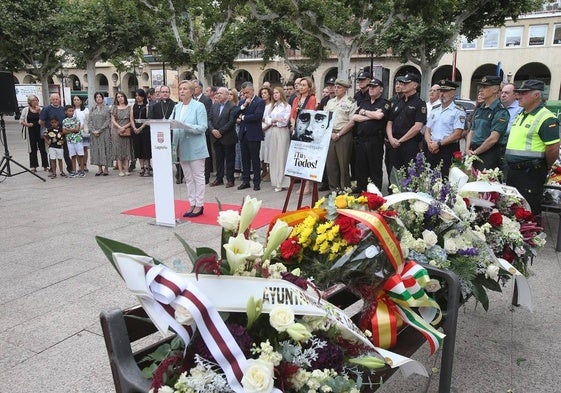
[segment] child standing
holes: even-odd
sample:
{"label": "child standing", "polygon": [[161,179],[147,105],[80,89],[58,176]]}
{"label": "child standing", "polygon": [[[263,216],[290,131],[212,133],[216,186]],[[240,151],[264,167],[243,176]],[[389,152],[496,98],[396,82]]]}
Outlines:
{"label": "child standing", "polygon": [[[72,164],[72,172],[68,175],[71,177],[85,177],[84,164],[84,150],[82,142],[83,138],[80,132],[80,122],[74,115],[74,107],[71,105],[65,105],[65,113],[66,117],[63,121],[63,132],[66,137],[67,145]],[[77,164],[79,167],[79,171],[77,171]]]}
{"label": "child standing", "polygon": [[62,160],[64,155],[64,148],[63,148],[65,141],[64,135],[57,118],[51,118],[49,121],[50,126],[45,131],[43,135],[46,146],[48,146],[48,153],[50,161],[50,169],[51,173],[48,177],[52,178],[56,178],[56,163],[58,159],[58,162],[61,178],[68,176],[64,173]]}

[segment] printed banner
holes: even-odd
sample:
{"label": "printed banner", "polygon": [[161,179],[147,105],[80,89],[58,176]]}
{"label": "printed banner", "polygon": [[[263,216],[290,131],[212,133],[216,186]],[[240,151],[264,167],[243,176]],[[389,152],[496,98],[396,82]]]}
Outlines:
{"label": "printed banner", "polygon": [[285,175],[319,182],[322,178],[332,133],[333,125],[333,113],[324,111],[301,110],[297,117],[295,127],[291,136],[291,141],[285,169]]}

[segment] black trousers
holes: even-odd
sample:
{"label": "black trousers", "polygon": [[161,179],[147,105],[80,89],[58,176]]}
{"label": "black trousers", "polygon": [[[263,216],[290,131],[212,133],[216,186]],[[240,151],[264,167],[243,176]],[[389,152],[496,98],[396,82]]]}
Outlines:
{"label": "black trousers", "polygon": [[378,135],[366,138],[356,138],[354,141],[354,158],[355,178],[357,182],[357,186],[360,191],[366,191],[369,179],[377,186],[380,192],[382,188],[383,176],[384,142],[384,132]]}
{"label": "black trousers", "polygon": [[434,154],[429,151],[425,141],[424,146],[424,152],[426,160],[431,166],[432,168],[436,168],[442,161],[441,172],[443,178],[448,177],[453,157],[453,153],[460,150],[459,143],[454,143],[446,145],[440,147],[438,152]]}
{"label": "black trousers", "polygon": [[[497,168],[501,169],[502,158],[501,155],[501,150],[499,144],[496,144],[488,150],[483,153],[477,156],[483,161],[481,162],[477,160],[473,162],[473,167],[481,171],[485,169],[492,169]],[[473,152],[476,148],[480,146],[473,146],[472,144],[471,149]]]}
{"label": "black trousers", "polygon": [[261,175],[260,170],[261,166],[260,159],[260,149],[261,141],[248,141],[244,138],[241,142],[242,166],[242,180],[244,184],[249,184],[250,180],[250,174],[253,167],[253,180],[254,186],[260,186],[261,180]]}
{"label": "black trousers", "polygon": [[216,180],[222,182],[225,174],[227,182],[234,183],[234,170],[235,160],[236,144],[228,144],[224,145],[221,143],[214,143],[214,149],[216,164]]}
{"label": "black trousers", "polygon": [[36,129],[30,128],[28,134],[30,147],[29,158],[31,168],[35,168],[39,167],[39,164],[37,155],[37,151],[39,151],[41,159],[41,168],[49,168],[49,162],[44,140],[41,135],[40,129]]}
{"label": "black trousers", "polygon": [[519,168],[509,165],[509,174],[507,180],[507,184],[516,188],[529,204],[534,215],[539,215],[541,212],[541,205],[544,188],[544,183],[546,181],[548,170],[544,161],[542,165],[533,165],[526,168]]}
{"label": "black trousers", "polygon": [[210,137],[207,133],[206,138],[207,148],[209,156],[205,160],[205,179],[206,183],[208,183],[212,172],[213,172],[213,155],[212,142]]}
{"label": "black trousers", "polygon": [[[417,155],[420,151],[420,146],[421,138],[415,137],[404,142],[397,148],[390,147],[386,152],[388,159],[389,167],[399,169],[403,167],[408,165],[410,161],[415,159]],[[389,170],[391,174],[391,169],[389,169]]]}

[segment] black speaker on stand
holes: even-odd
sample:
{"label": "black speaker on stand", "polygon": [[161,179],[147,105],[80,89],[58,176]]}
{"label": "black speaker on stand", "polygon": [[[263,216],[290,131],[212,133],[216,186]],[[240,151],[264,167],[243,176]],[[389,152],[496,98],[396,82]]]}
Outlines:
{"label": "black speaker on stand", "polygon": [[[27,172],[46,182],[46,179],[45,179],[19,163],[12,158],[9,152],[6,133],[5,122],[3,118],[4,114],[11,115],[18,111],[17,98],[16,98],[14,81],[12,73],[0,71],[0,120],[1,142],[4,146],[4,154],[0,163],[0,176],[12,177]],[[24,170],[13,174],[10,164],[16,165]]]}

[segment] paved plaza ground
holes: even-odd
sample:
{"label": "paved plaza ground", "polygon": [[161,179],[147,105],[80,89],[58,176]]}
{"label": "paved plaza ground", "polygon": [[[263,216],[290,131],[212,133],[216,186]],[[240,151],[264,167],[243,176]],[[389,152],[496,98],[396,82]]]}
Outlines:
{"label": "paved plaza ground", "polygon": [[[218,250],[220,230],[218,226],[184,223],[173,229],[151,225],[152,219],[119,214],[125,210],[153,203],[152,179],[139,177],[137,172],[121,179],[114,170],[108,177],[94,177],[95,168],[91,168],[87,178],[58,178],[44,182],[27,173],[0,179],[0,358],[3,392],[114,392],[111,373],[99,322],[99,311],[117,306],[124,308],[137,303],[94,241],[94,236],[100,235],[134,245],[170,264],[176,259],[186,260],[182,247],[173,234],[177,233],[194,246],[206,245]],[[460,309],[453,378],[453,392],[471,393],[496,392],[560,392],[561,348],[560,307],[561,289],[561,266],[555,248],[557,215],[543,215],[549,241],[534,262],[530,281],[534,297],[534,311],[510,307],[511,283],[502,292],[492,294],[490,309],[487,313],[471,300]],[[29,164],[26,143],[22,140],[19,125],[12,117],[5,117],[9,149],[13,158],[24,165]],[[402,378],[398,372],[380,391],[388,393],[424,392],[427,379],[420,377]],[[239,205],[248,192],[209,186],[205,200]],[[250,193],[263,200],[264,207],[281,208],[286,193],[274,193],[269,183],[263,183],[261,191]],[[426,344],[415,354],[428,368],[439,367],[438,358],[429,357]],[[185,185],[175,185],[175,199],[186,199]],[[436,392],[439,378],[435,375],[427,391]]]}

